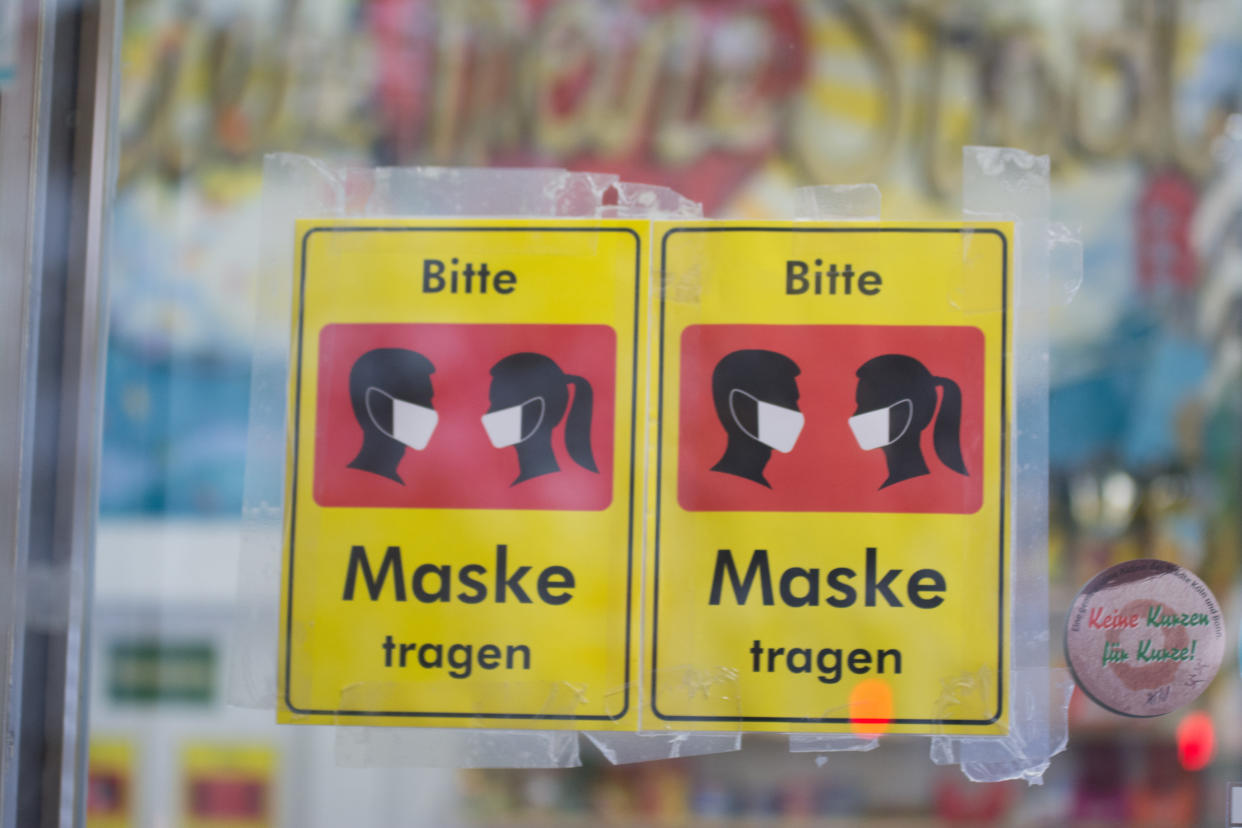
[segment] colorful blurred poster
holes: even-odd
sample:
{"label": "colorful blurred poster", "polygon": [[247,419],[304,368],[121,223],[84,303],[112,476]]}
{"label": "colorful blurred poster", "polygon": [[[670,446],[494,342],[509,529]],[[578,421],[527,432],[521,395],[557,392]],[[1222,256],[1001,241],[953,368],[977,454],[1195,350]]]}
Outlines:
{"label": "colorful blurred poster", "polygon": [[87,828],[130,828],[135,825],[136,795],[134,774],[135,752],[133,743],[127,739],[94,737],[89,748],[86,817]]}
{"label": "colorful blurred poster", "polygon": [[262,155],[290,151],[368,165],[550,166],[618,173],[625,180],[667,185],[702,203],[710,217],[790,218],[797,185],[872,181],[882,186],[885,219],[957,217],[962,144],[1003,144],[1053,156],[1055,218],[1083,233],[1086,277],[1080,285],[1061,285],[1053,318],[1052,462],[1059,469],[1105,459],[1152,468],[1175,462],[1184,450],[1179,430],[1209,374],[1212,343],[1196,329],[1196,306],[1205,272],[1215,266],[1190,233],[1219,163],[1213,150],[1242,101],[1242,20],[1236,1],[1005,4],[774,0],[659,0],[621,4],[599,0],[372,0],[356,4],[293,0],[198,5],[150,0],[127,9],[122,48],[119,179],[115,204],[102,503],[105,513],[237,514],[240,510],[252,347],[275,358],[285,346],[286,331],[255,331],[248,298],[257,273]]}
{"label": "colorful blurred poster", "polygon": [[18,0],[0,0],[0,88],[16,77],[18,56]]}
{"label": "colorful blurred poster", "polygon": [[182,780],[182,824],[187,828],[268,828],[277,824],[276,803],[276,781],[277,753],[273,746],[260,744],[205,742],[186,743],[181,752]]}

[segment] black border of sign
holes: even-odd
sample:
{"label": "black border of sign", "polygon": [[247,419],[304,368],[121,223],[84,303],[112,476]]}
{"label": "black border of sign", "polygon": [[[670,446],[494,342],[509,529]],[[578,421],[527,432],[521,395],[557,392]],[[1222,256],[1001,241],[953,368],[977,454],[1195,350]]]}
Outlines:
{"label": "black border of sign", "polygon": [[989,719],[891,719],[890,724],[984,726],[996,723],[1003,711],[1004,681],[1003,677],[1005,590],[1005,498],[1007,470],[1007,404],[1009,393],[1007,385],[1008,281],[1008,238],[996,228],[950,227],[785,227],[733,226],[729,227],[681,227],[667,230],[661,238],[660,277],[660,314],[659,379],[657,429],[656,505],[654,548],[651,655],[651,709],[658,719],[669,721],[705,721],[795,723],[848,723],[852,719],[845,717],[711,716],[662,714],[657,707],[657,666],[660,560],[660,530],[663,476],[662,471],[664,404],[665,302],[667,247],[668,238],[677,233],[735,232],[824,233],[989,233],[1001,238],[1002,252],[1001,419],[1000,492],[1000,541],[999,546],[997,712]]}
{"label": "black border of sign", "polygon": [[[642,237],[630,227],[589,226],[574,227],[531,224],[508,227],[468,226],[353,226],[313,227],[304,233],[301,240],[301,262],[299,279],[298,330],[292,482],[290,509],[289,544],[285,629],[284,702],[288,710],[296,714],[383,717],[592,721],[617,721],[629,713],[630,687],[635,469],[639,328],[642,280],[641,275]],[[328,710],[298,708],[291,701],[291,642],[294,584],[294,539],[296,520],[300,420],[304,309],[308,242],[313,234],[321,232],[532,232],[620,232],[633,236],[635,243],[635,278],[631,399],[631,431],[628,526],[627,531],[626,613],[625,628],[623,706],[616,715],[395,711]]]}

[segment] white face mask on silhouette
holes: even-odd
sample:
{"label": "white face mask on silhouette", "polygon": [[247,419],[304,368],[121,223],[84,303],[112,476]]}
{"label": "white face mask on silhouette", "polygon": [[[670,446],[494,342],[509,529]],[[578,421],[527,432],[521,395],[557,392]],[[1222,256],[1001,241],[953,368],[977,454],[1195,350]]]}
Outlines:
{"label": "white face mask on silhouette", "polygon": [[[400,400],[377,387],[368,387],[365,398],[368,414],[376,427],[386,435],[415,450],[425,449],[438,422],[438,413],[432,408]],[[373,403],[376,394],[390,401],[392,413],[392,427],[391,431],[383,427],[375,414]]]}
{"label": "white face mask on silhouette", "polygon": [[[750,437],[782,453],[787,453],[792,450],[805,423],[805,418],[802,412],[765,402],[743,390],[734,388],[729,395],[730,412],[739,428]],[[738,393],[754,401],[757,405],[758,434],[752,433],[743,425],[734,408],[735,398]]]}
{"label": "white face mask on silhouette", "polygon": [[[860,448],[866,451],[890,445],[902,437],[909,428],[912,418],[912,402],[908,399],[903,399],[887,407],[859,414],[849,418],[848,423]],[[902,423],[899,429],[893,429],[894,423]]]}
{"label": "white face mask on silhouette", "polygon": [[[482,423],[494,448],[502,448],[518,444],[528,439],[537,432],[544,416],[545,406],[543,398],[538,396],[519,404],[482,415]],[[539,414],[533,427],[526,433],[522,434],[522,420],[524,407],[535,403],[539,404]]]}

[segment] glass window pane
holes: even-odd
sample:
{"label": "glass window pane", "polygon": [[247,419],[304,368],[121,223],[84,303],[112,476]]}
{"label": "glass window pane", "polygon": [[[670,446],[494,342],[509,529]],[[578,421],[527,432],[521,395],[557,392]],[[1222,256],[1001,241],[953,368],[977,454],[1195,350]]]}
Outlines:
{"label": "glass window pane", "polygon": [[614,768],[583,743],[583,768],[556,771],[338,767],[336,728],[276,726],[273,714],[227,704],[228,633],[236,609],[252,367],[287,349],[287,331],[256,329],[251,300],[260,278],[262,156],[287,151],[363,166],[552,166],[604,172],[677,190],[714,218],[792,218],[801,184],[878,183],[886,219],[958,218],[962,145],[1008,144],[1052,156],[1055,219],[1082,231],[1086,278],[1057,282],[1051,317],[1051,626],[1056,640],[1076,589],[1107,565],[1134,557],[1165,557],[1198,572],[1237,615],[1239,406],[1237,279],[1242,249],[1242,8],[1237,1],[1153,3],[921,4],[758,0],[649,2],[460,0],[264,0],[205,3],[135,0],[125,5],[117,65],[116,166],[106,245],[109,301],[98,523],[90,629],[88,825],[687,824],[780,824],[799,819],[1009,824],[1221,824],[1230,780],[1241,780],[1236,665],[1231,661],[1193,707],[1156,720],[1120,720],[1076,693],[1070,707],[1070,745],[1038,786],[970,783],[957,767],[932,764],[926,739],[886,739],[877,752],[834,754],[822,765],[776,736],[748,737],[741,752]]}

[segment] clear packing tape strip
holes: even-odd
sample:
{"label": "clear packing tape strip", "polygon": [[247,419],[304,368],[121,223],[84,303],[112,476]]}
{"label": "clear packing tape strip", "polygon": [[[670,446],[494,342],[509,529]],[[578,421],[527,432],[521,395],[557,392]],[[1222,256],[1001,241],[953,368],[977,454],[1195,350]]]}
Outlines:
{"label": "clear packing tape strip", "polygon": [[[335,217],[492,217],[702,219],[702,206],[664,187],[622,182],[616,175],[545,169],[371,168],[337,166],[299,155],[273,154],[265,161],[262,209],[265,232],[255,293],[256,341],[252,373],[238,596],[228,656],[227,699],[234,706],[274,710],[276,705],[288,360],[294,248],[287,240],[297,219]],[[1048,608],[1047,485],[1048,312],[1072,299],[1082,281],[1082,247],[1075,232],[1049,221],[1049,161],[1017,150],[971,146],[964,149],[963,216],[968,219],[1015,221],[1016,303],[1016,440],[1012,442],[1013,523],[1007,599],[1013,628],[1007,685],[1012,713],[1009,733],[1002,737],[930,736],[932,761],[938,764],[957,764],[975,781],[1022,779],[1038,784],[1052,757],[1065,748],[1071,682],[1066,670],[1051,668]],[[571,767],[581,765],[579,732],[609,761],[618,764],[735,751],[742,747],[741,730],[628,732],[379,728],[337,725],[337,762],[345,767]],[[874,184],[799,188],[794,220],[876,221],[880,218],[881,192]],[[827,752],[873,750],[886,740],[930,738],[801,733],[788,735],[791,753],[816,753],[822,765]]]}

